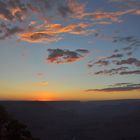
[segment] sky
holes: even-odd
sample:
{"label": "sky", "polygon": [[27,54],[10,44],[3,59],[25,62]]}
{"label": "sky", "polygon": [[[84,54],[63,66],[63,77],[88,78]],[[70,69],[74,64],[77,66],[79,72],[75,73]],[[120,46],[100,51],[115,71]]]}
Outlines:
{"label": "sky", "polygon": [[129,99],[140,99],[140,31],[139,27],[140,23],[140,0],[57,0],[0,0],[0,100],[36,100],[40,101],[65,100],[78,100],[82,101],[95,100],[106,100]]}

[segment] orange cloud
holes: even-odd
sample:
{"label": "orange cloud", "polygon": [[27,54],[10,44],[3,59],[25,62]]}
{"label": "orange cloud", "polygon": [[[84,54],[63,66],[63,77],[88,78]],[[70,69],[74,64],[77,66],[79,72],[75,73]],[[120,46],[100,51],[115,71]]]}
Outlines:
{"label": "orange cloud", "polygon": [[75,24],[72,24],[65,26],[60,25],[62,24],[49,24],[45,25],[47,24],[38,25],[38,26],[34,28],[34,30],[37,29],[37,31],[32,31],[21,33],[19,34],[19,38],[22,40],[29,42],[44,42],[44,41],[48,43],[53,42],[54,42],[58,41],[62,39],[63,38],[58,35],[65,33],[79,35],[86,35],[92,32],[95,32],[95,30],[91,30],[91,31],[87,29],[87,28],[91,26],[90,24],[86,23],[79,23]]}
{"label": "orange cloud", "polygon": [[140,9],[136,9],[134,12],[134,14],[139,15],[140,15]]}
{"label": "orange cloud", "polygon": [[49,32],[45,31],[41,31],[39,32],[28,32],[19,34],[20,38],[20,40],[23,40],[29,42],[35,42],[33,43],[40,42],[44,42],[44,41],[48,43],[55,42],[61,39],[62,38],[55,35],[57,34],[53,34]]}
{"label": "orange cloud", "polygon": [[17,8],[10,9],[12,15],[14,16],[18,15],[16,14],[22,12],[22,11],[19,7],[15,7]]}

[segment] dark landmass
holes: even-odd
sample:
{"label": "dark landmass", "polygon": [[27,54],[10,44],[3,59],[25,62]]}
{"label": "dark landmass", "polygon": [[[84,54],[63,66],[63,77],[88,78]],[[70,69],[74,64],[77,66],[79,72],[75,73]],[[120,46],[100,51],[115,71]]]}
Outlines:
{"label": "dark landmass", "polygon": [[40,140],[140,140],[140,100],[120,100],[116,101],[96,101],[90,102],[68,101],[45,102],[21,101],[1,101],[0,104],[4,106],[13,117],[27,125],[29,129],[32,133],[34,137],[40,138]]}
{"label": "dark landmass", "polygon": [[40,140],[38,139],[34,139],[31,134],[29,130],[28,130],[26,125],[22,123],[21,123],[17,120],[16,120],[11,116],[10,116],[3,106],[0,106],[0,140]]}

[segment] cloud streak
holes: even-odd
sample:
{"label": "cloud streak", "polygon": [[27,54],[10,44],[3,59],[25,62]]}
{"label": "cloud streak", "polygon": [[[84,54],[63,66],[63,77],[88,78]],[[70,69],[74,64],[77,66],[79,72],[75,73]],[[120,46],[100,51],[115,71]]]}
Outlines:
{"label": "cloud streak", "polygon": [[135,70],[131,71],[123,71],[118,74],[123,75],[127,75],[130,74],[128,75],[133,74],[140,74],[140,70]]}
{"label": "cloud streak", "polygon": [[123,72],[125,72],[123,71],[128,69],[128,67],[118,67],[120,68],[108,69],[99,71],[94,73],[96,75],[110,75],[119,74]]}
{"label": "cloud streak", "polygon": [[124,65],[125,64],[130,65],[134,65],[138,67],[140,66],[140,60],[139,60],[135,58],[127,58],[129,59],[118,61],[117,60],[116,65]]}
{"label": "cloud streak", "polygon": [[102,92],[120,92],[129,91],[140,90],[140,84],[134,84],[124,83],[120,83],[118,84],[117,84],[112,87],[105,88],[101,89],[89,89],[85,91],[88,92],[99,92],[97,91]]}

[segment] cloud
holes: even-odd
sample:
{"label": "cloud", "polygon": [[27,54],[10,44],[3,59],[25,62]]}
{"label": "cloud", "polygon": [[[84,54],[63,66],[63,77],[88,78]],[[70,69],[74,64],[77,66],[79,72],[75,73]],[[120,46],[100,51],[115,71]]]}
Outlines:
{"label": "cloud", "polygon": [[36,75],[39,77],[44,77],[44,73],[40,72],[39,71]]}
{"label": "cloud", "polygon": [[74,16],[78,16],[84,13],[85,12],[85,8],[86,4],[84,3],[79,3],[75,0],[68,0],[68,2],[69,12],[70,10],[73,15]]}
{"label": "cloud", "polygon": [[41,31],[39,32],[31,32],[23,33],[19,34],[20,40],[22,40],[28,42],[34,43],[45,42],[49,43],[54,42],[56,42],[62,39],[61,37],[57,36],[57,34],[55,34],[49,33],[45,31]]}
{"label": "cloud", "polygon": [[42,81],[40,82],[36,82],[31,85],[36,86],[43,86],[41,87],[45,86],[48,86],[48,82],[46,81]]}
{"label": "cloud", "polygon": [[[115,36],[117,37],[113,37],[113,42],[116,43],[120,42],[126,44],[127,46],[121,49],[124,51],[129,51],[133,54],[138,48],[139,50],[140,44],[140,39],[135,37],[136,36],[129,36],[123,37]],[[117,50],[120,51],[122,50]]]}
{"label": "cloud", "polygon": [[110,64],[110,62],[109,61],[104,59],[99,59],[101,60],[95,61],[96,62],[90,61],[88,64],[89,69],[90,68],[96,65],[101,66],[106,66]]}
{"label": "cloud", "polygon": [[[120,18],[125,15],[134,13],[139,15],[139,9],[130,9],[122,11],[96,11],[96,10],[89,12],[87,11],[86,6],[87,2],[83,3],[77,0],[27,0],[24,1],[20,0],[4,0],[6,1],[0,0],[0,19],[5,25],[6,23],[7,29],[13,30],[8,33],[6,32],[4,28],[2,33],[5,35],[1,35],[1,39],[4,39],[9,36],[16,35],[19,39],[20,40],[28,42],[35,42],[33,43],[41,42],[45,42],[49,43],[58,41],[62,39],[61,35],[65,34],[78,35],[89,35],[93,33],[93,32],[97,32],[94,28],[95,25],[104,25],[111,24],[114,22],[121,22]],[[66,22],[70,24],[64,24],[64,19],[70,20],[73,22]],[[14,31],[13,26],[15,29],[15,26],[20,29],[18,31]],[[36,24],[31,24],[31,22],[34,18]],[[55,24],[55,20],[56,21],[65,25],[58,24]],[[89,23],[81,23],[81,20],[86,21]],[[6,35],[9,34],[11,35]]]}
{"label": "cloud", "polygon": [[83,54],[86,53],[84,54],[89,53],[89,51],[85,49],[77,49],[76,52],[83,53]]}
{"label": "cloud", "polygon": [[133,74],[140,74],[140,70],[135,70],[131,71],[124,71],[120,72],[120,75],[125,75],[130,74],[128,75]]}
{"label": "cloud", "polygon": [[29,42],[48,42],[46,43],[54,42],[58,41],[62,39],[61,35],[65,33],[69,34],[80,35],[88,35],[90,33],[95,32],[95,30],[89,30],[86,28],[90,27],[90,24],[84,23],[78,23],[74,24],[70,24],[66,26],[62,26],[61,24],[43,24],[36,27],[35,28],[37,29],[34,29],[35,31],[26,32],[19,34],[18,35],[21,41],[22,40]]}
{"label": "cloud", "polygon": [[127,8],[139,8],[140,6],[140,1],[136,0],[109,0],[109,2],[113,2],[118,3],[122,6],[120,7]]}
{"label": "cloud", "polygon": [[23,32],[23,29],[16,26],[14,27],[10,27],[12,28],[7,27],[7,25],[3,23],[0,25],[1,28],[0,33],[0,38],[1,40],[6,39],[6,38],[11,36],[15,34],[17,34]]}
{"label": "cloud", "polygon": [[139,60],[135,58],[127,58],[129,59],[118,61],[117,60],[116,65],[124,65],[125,64],[130,65],[134,65],[138,67],[140,66],[140,60]]}
{"label": "cloud", "polygon": [[114,54],[108,57],[107,58],[107,59],[118,58],[122,58],[123,56],[123,54]]}
{"label": "cloud", "polygon": [[95,64],[96,64],[100,66],[105,66],[109,65],[109,61],[104,60],[100,60],[94,63]]}
{"label": "cloud", "polygon": [[30,0],[30,3],[35,7],[37,8],[35,9],[39,9],[37,11],[44,13],[42,12],[47,11],[47,13],[53,13],[55,15],[65,18],[71,18],[69,17],[73,18],[72,17],[74,18],[75,16],[80,14],[84,12],[85,8],[85,3],[81,3],[76,0],[47,0],[49,1],[44,0],[38,1],[34,0]]}
{"label": "cloud", "polygon": [[117,68],[105,70],[98,71],[93,74],[97,75],[109,75],[120,74],[120,72],[128,69],[128,67],[120,67],[118,68]]}
{"label": "cloud", "polygon": [[123,86],[131,85],[133,83],[117,83],[113,85],[108,86],[110,87]]}
{"label": "cloud", "polygon": [[[94,75],[113,75],[117,74],[121,75],[136,74],[140,74],[140,71],[136,69],[134,70],[130,70],[129,71],[130,67],[126,67],[122,66],[123,67],[108,69],[106,69],[94,72]],[[93,63],[92,62],[92,61],[89,62],[88,67],[90,68],[94,66],[95,65],[103,66],[107,66],[111,64],[110,59],[115,58],[119,58],[123,56],[119,55],[111,55],[110,57],[106,57],[99,60]],[[113,60],[112,63],[115,64],[115,67],[119,65],[130,65],[128,66],[136,65],[134,66],[139,67],[140,65],[140,60],[139,60],[135,58],[129,58],[125,60]]]}
{"label": "cloud", "polygon": [[[13,26],[17,25],[20,27],[16,27],[20,29],[20,33],[22,27],[22,33],[18,34],[19,39],[24,41],[31,42],[48,42],[48,43],[57,41],[62,39],[63,38],[57,35],[64,33],[67,33],[75,35],[87,35],[94,31],[91,29],[86,29],[90,26],[86,24],[78,22],[77,23],[69,24],[65,26],[63,26],[59,24],[53,24],[52,21],[53,20],[59,16],[69,18],[73,16],[71,15],[76,15],[82,13],[80,12],[84,12],[85,6],[85,4],[81,3],[80,3],[76,0],[47,0],[49,1],[43,0],[39,1],[33,0],[26,1],[16,0],[7,0],[3,1],[0,1],[0,19],[1,19],[0,23],[3,22],[6,26],[7,30],[3,29],[2,34],[0,37],[2,39],[4,39],[9,36],[16,35],[19,33],[19,30],[16,32],[14,26],[13,30]],[[35,16],[36,24],[32,25],[32,29],[30,23],[32,19],[32,16]],[[53,17],[54,19],[50,18]]]}
{"label": "cloud", "polygon": [[15,1],[10,0],[6,0],[4,1],[0,1],[0,19],[3,20],[11,21],[15,20],[22,21],[24,19],[26,11],[27,11],[27,9],[26,5],[19,0],[13,0]]}
{"label": "cloud", "polygon": [[89,52],[88,50],[80,49],[73,51],[68,50],[56,49],[48,49],[49,55],[47,59],[48,62],[50,63],[61,64],[66,63],[70,63],[80,60],[88,54]]}
{"label": "cloud", "polygon": [[114,43],[119,42],[126,43],[130,45],[130,46],[134,46],[132,45],[136,46],[140,46],[140,40],[134,36],[128,36],[124,37],[117,36],[113,37],[113,41]]}
{"label": "cloud", "polygon": [[[88,66],[90,68],[97,66],[104,66],[109,67],[107,66],[111,65],[112,69],[106,69],[95,72],[96,71],[92,72],[96,75],[112,75],[117,74],[121,75],[132,74],[139,74],[139,70],[138,69],[134,69],[133,66],[134,64],[137,68],[138,67],[140,66],[140,60],[137,58],[129,57],[131,56],[139,49],[140,45],[140,39],[134,36],[112,36],[113,43],[124,43],[126,46],[119,49],[114,49],[114,50],[110,56],[103,57],[100,59],[96,61],[96,60],[89,61]],[[120,65],[122,65],[122,67],[126,68],[125,65],[128,65],[127,69],[122,70],[124,69],[116,68]]]}
{"label": "cloud", "polygon": [[138,10],[135,10],[134,14],[139,15],[140,15],[140,9],[136,9]]}
{"label": "cloud", "polygon": [[112,12],[108,11],[110,12],[102,11],[98,11],[88,12],[84,12],[84,13],[79,15],[77,18],[84,19],[82,18],[87,18],[93,20],[104,21],[108,20],[112,22],[121,22],[120,17],[124,16],[125,15],[134,13],[136,10],[132,9],[129,9],[125,11],[118,11]]}
{"label": "cloud", "polygon": [[115,87],[111,87],[100,89],[87,89],[86,92],[92,92],[96,91],[107,92],[119,92],[122,91],[120,92],[127,91],[140,90],[140,84],[128,84],[130,83],[126,84],[128,83],[123,84],[122,82],[122,84],[120,83],[116,85],[113,86]]}
{"label": "cloud", "polygon": [[88,65],[89,68],[92,67],[96,65],[101,66],[107,66],[111,63],[110,60],[115,58],[119,58],[123,57],[123,54],[111,54],[113,55],[102,58],[97,61],[93,62],[95,61],[90,61]]}

